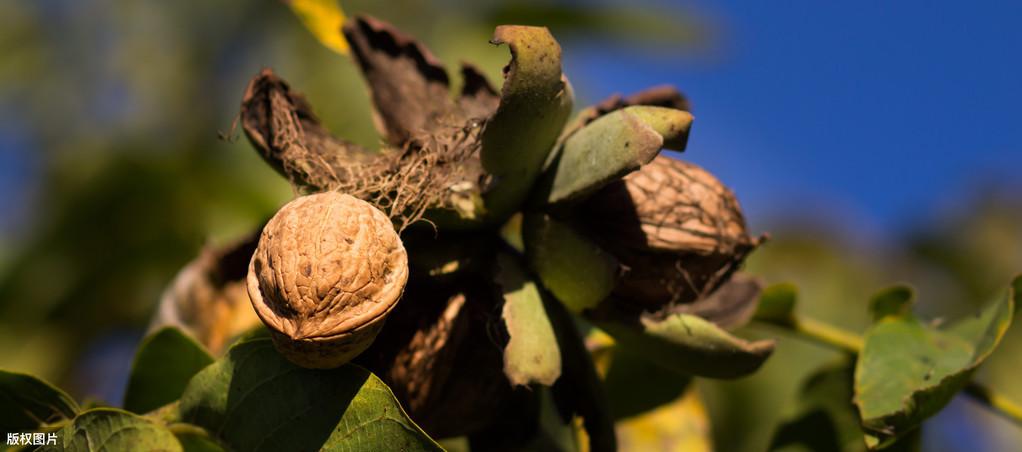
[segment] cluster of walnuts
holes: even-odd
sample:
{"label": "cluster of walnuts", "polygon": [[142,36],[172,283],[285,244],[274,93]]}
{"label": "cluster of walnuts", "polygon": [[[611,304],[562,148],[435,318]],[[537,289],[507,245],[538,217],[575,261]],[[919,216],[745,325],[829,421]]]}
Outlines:
{"label": "cluster of walnuts", "polygon": [[[544,28],[500,27],[497,41],[509,44],[513,53],[499,94],[474,67],[463,66],[464,86],[452,101],[447,74],[423,46],[378,20],[356,16],[343,29],[372,92],[377,123],[387,143],[380,152],[367,151],[330,134],[317,120],[306,100],[266,69],[249,84],[241,112],[246,134],[267,161],[290,180],[299,196],[285,205],[264,225],[249,264],[246,282],[250,302],[281,353],[296,365],[309,368],[334,368],[354,360],[384,378],[416,421],[429,433],[441,437],[471,433],[492,424],[495,413],[518,406],[508,400],[513,391],[502,362],[509,334],[501,317],[502,289],[496,281],[500,255],[516,255],[530,280],[539,281],[543,296],[558,300],[572,313],[587,316],[654,316],[696,305],[724,286],[761,239],[750,237],[733,193],[704,169],[660,154],[661,148],[684,149],[691,120],[687,101],[674,88],[658,87],[627,98],[616,96],[582,112],[565,126],[572,103],[570,86],[560,72],[560,48]],[[509,156],[518,140],[543,152]],[[453,396],[452,387],[473,388],[474,400]]]}

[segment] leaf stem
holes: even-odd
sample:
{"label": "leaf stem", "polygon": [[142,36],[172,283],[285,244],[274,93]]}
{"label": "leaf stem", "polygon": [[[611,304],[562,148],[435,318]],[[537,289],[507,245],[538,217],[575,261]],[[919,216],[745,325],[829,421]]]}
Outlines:
{"label": "leaf stem", "polygon": [[[811,342],[855,355],[861,352],[864,341],[862,337],[854,333],[813,318],[793,314],[787,322],[765,322],[770,325],[781,328],[797,337]],[[1022,405],[1003,396],[976,381],[972,381],[963,389],[963,393],[993,412],[1022,427]]]}
{"label": "leaf stem", "polygon": [[804,338],[823,345],[853,354],[858,354],[861,350],[863,346],[863,339],[859,336],[853,333],[815,319],[802,316],[794,318],[789,327],[791,331]]}

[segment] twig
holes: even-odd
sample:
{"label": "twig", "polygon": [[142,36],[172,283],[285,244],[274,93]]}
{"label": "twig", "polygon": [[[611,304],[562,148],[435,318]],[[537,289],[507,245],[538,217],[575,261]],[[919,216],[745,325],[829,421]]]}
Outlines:
{"label": "twig", "polygon": [[788,330],[805,339],[808,339],[817,344],[823,345],[853,354],[858,354],[863,347],[863,339],[859,336],[853,333],[818,320],[801,316],[794,318],[790,325],[782,325],[791,328]]}

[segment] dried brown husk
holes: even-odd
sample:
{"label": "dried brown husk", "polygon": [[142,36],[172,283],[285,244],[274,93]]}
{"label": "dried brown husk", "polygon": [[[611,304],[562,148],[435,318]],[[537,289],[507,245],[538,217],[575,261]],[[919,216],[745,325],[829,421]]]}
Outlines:
{"label": "dried brown husk", "polygon": [[455,99],[450,98],[450,79],[442,65],[425,46],[387,23],[371,17],[359,15],[354,17],[345,24],[343,31],[352,49],[352,56],[360,68],[369,88],[374,108],[374,117],[378,130],[392,146],[401,146],[424,136],[443,134],[445,129],[462,127],[468,122],[486,120],[497,107],[499,96],[482,74],[471,65],[462,64],[464,83],[461,94]]}
{"label": "dried brown husk", "polygon": [[453,100],[449,95],[449,79],[442,66],[424,46],[385,23],[369,17],[357,16],[347,22],[343,30],[371,91],[377,127],[388,143],[378,154],[331,135],[314,115],[307,101],[267,68],[250,81],[242,103],[241,122],[246,135],[271,165],[291,181],[296,190],[305,193],[331,190],[344,192],[369,202],[385,212],[400,230],[422,218],[429,208],[465,209],[465,194],[482,192],[488,183],[479,160],[480,134],[485,121],[495,110],[500,98],[478,70],[467,64],[462,66],[463,85],[461,93]]}
{"label": "dried brown husk", "polygon": [[223,246],[205,245],[195,259],[182,268],[162,294],[159,306],[149,327],[150,331],[166,326],[176,326],[192,336],[206,347],[213,354],[220,354],[230,339],[256,326],[260,323],[251,307],[246,289],[246,278],[249,262],[257,244],[259,234],[255,232]]}
{"label": "dried brown husk", "polygon": [[443,134],[425,135],[398,148],[386,148],[377,154],[330,135],[312,112],[305,99],[269,69],[265,69],[249,83],[243,102],[241,120],[246,135],[268,162],[289,180],[299,193],[340,191],[369,202],[386,213],[400,230],[421,218],[427,209],[450,206],[453,202],[452,189],[468,184],[479,185],[481,169],[478,163],[478,146],[479,125],[472,123],[445,129]]}
{"label": "dried brown husk", "polygon": [[688,303],[707,296],[726,282],[761,240],[749,236],[743,214],[733,193],[712,175],[696,165],[661,155],[645,166],[603,189],[585,202],[583,212],[594,237],[620,260],[623,270],[614,294],[647,309],[658,309],[666,304]]}
{"label": "dried brown husk", "polygon": [[759,297],[765,285],[762,279],[738,272],[717,289],[708,295],[700,298],[691,303],[670,305],[659,311],[650,313],[653,320],[662,319],[675,314],[685,314],[694,315],[709,321],[726,330],[733,330],[744,326],[753,316],[758,305]]}
{"label": "dried brown husk", "polygon": [[396,308],[372,347],[357,360],[378,375],[387,383],[417,424],[433,437],[440,438],[468,435],[485,428],[495,422],[511,399],[513,389],[503,372],[503,349],[507,339],[500,318],[500,294],[487,278],[471,272],[463,272],[453,281],[442,281],[424,274],[413,274],[409,286],[409,297]]}
{"label": "dried brown husk", "polygon": [[332,192],[325,192],[298,198],[283,206],[264,228],[250,264],[247,280],[249,296],[257,314],[270,331],[277,349],[287,358],[300,366],[314,368],[332,368],[346,363],[369,346],[403,293],[408,273],[407,254],[400,239],[387,217],[371,205],[348,195]]}

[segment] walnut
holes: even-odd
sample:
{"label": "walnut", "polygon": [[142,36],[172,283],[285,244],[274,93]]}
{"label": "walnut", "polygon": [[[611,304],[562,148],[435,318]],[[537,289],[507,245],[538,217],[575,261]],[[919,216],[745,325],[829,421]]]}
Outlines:
{"label": "walnut", "polygon": [[408,276],[407,253],[389,218],[367,202],[337,192],[326,192],[298,198],[283,206],[264,228],[249,266],[247,281],[250,298],[257,314],[270,331],[276,348],[287,358],[300,366],[312,368],[334,368],[349,361],[371,345],[389,313],[401,298]]}
{"label": "walnut", "polygon": [[589,226],[602,245],[617,257],[623,266],[623,273],[615,289],[615,295],[646,308],[657,308],[671,302],[689,302],[706,295],[722,285],[741,264],[747,254],[760,242],[749,236],[741,209],[733,193],[711,174],[698,166],[661,155],[645,166],[603,189],[585,203]]}

